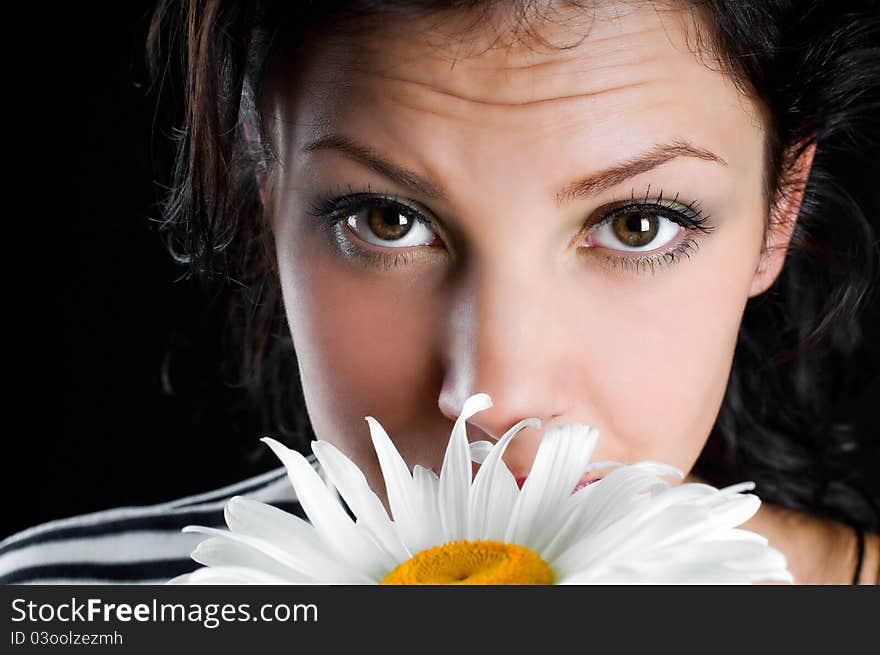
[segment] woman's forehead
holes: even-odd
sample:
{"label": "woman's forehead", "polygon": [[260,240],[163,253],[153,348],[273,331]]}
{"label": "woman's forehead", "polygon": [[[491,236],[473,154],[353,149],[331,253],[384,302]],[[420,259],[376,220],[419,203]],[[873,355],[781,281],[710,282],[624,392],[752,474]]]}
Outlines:
{"label": "woman's forehead", "polygon": [[739,101],[735,85],[692,50],[695,17],[689,10],[661,9],[647,3],[600,3],[595,10],[563,6],[544,19],[532,18],[527,36],[495,22],[472,27],[464,17],[460,19],[469,29],[453,20],[454,14],[432,15],[406,22],[394,21],[355,36],[316,38],[295,65],[300,69],[295,77],[276,76],[274,87],[291,111],[291,104],[329,118],[353,114],[373,103],[391,99],[401,106],[470,123],[500,125],[521,123],[527,110],[536,109],[532,116],[546,115],[566,121],[560,111],[579,104],[604,105],[597,114],[608,116],[629,105],[637,105],[640,97],[658,106],[684,97],[699,105],[701,93],[722,93]]}
{"label": "woman's forehead", "polygon": [[[378,84],[384,81],[416,84],[465,102],[502,107],[551,102],[575,95],[596,95],[624,86],[701,66],[693,49],[701,40],[696,38],[696,15],[690,9],[660,9],[652,3],[599,3],[598,8],[559,7],[551,14],[532,17],[524,23],[508,24],[499,19],[475,24],[466,13],[430,14],[414,21],[390,20],[353,34],[313,33],[292,66],[310,69],[311,83],[345,87],[354,81]],[[502,9],[519,3],[501,4]]]}
{"label": "woman's forehead", "polygon": [[480,179],[484,185],[505,168],[504,179],[526,179],[537,169],[552,187],[566,184],[574,172],[586,173],[667,143],[686,141],[729,162],[732,174],[748,180],[763,157],[763,131],[750,103],[727,76],[709,66],[689,47],[688,13],[631,5],[603,4],[595,13],[569,7],[571,21],[559,14],[538,27],[543,41],[500,39],[497,28],[462,30],[430,18],[404,25],[396,24],[353,38],[329,40],[316,45],[297,85],[290,84],[281,112],[289,129],[281,139],[282,160],[329,134],[349,137],[383,152],[393,152],[399,164],[460,188],[464,178]]}
{"label": "woman's forehead", "polygon": [[392,22],[383,30],[361,36],[348,61],[351,70],[367,78],[420,84],[452,97],[482,105],[503,107],[547,103],[575,95],[599,94],[617,84],[614,73],[618,69],[641,69],[657,66],[657,59],[669,60],[672,56],[694,58],[690,53],[678,50],[684,34],[684,14],[678,11],[662,11],[613,3],[594,11],[570,7],[551,16],[531,19],[526,27],[492,23],[462,26],[453,21],[450,26],[433,17],[406,24]]}

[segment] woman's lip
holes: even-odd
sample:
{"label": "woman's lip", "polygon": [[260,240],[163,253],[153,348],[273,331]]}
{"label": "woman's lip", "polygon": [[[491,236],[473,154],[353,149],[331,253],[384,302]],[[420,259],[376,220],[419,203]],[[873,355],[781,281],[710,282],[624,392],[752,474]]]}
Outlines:
{"label": "woman's lip", "polygon": [[[574,493],[587,486],[599,480],[603,476],[584,476],[577,484],[571,493]],[[522,475],[515,478],[517,485],[521,489],[528,476],[526,475]]]}
{"label": "woman's lip", "polygon": [[601,479],[601,476],[589,476],[581,479],[572,491],[571,493],[573,494],[585,487]]}

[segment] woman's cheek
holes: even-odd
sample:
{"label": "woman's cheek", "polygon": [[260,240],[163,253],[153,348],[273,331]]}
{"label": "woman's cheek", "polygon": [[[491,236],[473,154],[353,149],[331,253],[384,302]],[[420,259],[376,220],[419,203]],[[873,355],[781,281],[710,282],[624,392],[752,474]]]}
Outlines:
{"label": "woman's cheek", "polygon": [[380,274],[355,269],[319,247],[302,247],[289,261],[287,270],[282,273],[282,285],[307,405],[315,432],[319,437],[334,442],[345,452],[362,461],[374,457],[364,416],[374,416],[384,425],[401,424],[414,412],[423,411],[427,400],[436,411],[436,389],[430,386],[436,376],[432,375],[432,331],[437,327],[436,306],[429,294],[403,270]]}
{"label": "woman's cheek", "polygon": [[722,239],[705,239],[698,254],[655,276],[647,275],[624,284],[612,307],[614,319],[602,328],[606,334],[605,347],[597,351],[593,363],[601,382],[592,386],[598,396],[596,403],[610,439],[614,440],[610,454],[628,461],[651,459],[667,462],[688,471],[698,456],[713,426],[725,392],[748,287],[748,262],[728,256]]}

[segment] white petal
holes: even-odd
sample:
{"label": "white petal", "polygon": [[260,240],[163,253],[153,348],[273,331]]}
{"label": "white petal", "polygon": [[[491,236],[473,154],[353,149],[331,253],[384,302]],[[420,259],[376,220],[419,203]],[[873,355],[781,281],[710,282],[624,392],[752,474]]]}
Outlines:
{"label": "white petal", "polygon": [[482,464],[493,447],[493,442],[482,440],[480,441],[472,442],[469,444],[470,452],[470,457],[473,462]]}
{"label": "white petal", "polygon": [[585,473],[592,470],[598,470],[608,468],[618,468],[626,465],[625,463],[611,460],[592,460],[589,464],[585,469]]}
{"label": "white petal", "polygon": [[414,482],[409,469],[384,429],[373,417],[367,415],[366,420],[370,429],[371,439],[377,454],[386,489],[386,494],[395,525],[404,544],[410,552],[418,552],[418,546],[421,542],[421,518],[415,510],[423,504],[418,496],[419,491]]}
{"label": "white petal", "polygon": [[531,470],[518,497],[508,529],[507,541],[527,546],[539,552],[551,541],[559,525],[558,518],[566,500],[576,485],[594,450],[598,437],[598,430],[593,427],[576,423],[552,427],[545,432]]}
{"label": "white petal", "polygon": [[667,506],[657,512],[653,511],[650,501],[639,510],[621,518],[599,532],[587,535],[557,558],[553,565],[565,575],[577,570],[602,566],[634,557],[644,557],[654,551],[678,544],[686,544],[711,534],[723,527],[731,527],[744,521],[754,513],[760,502],[755,496],[739,496],[730,498],[726,505],[710,511],[699,503],[691,503]]}
{"label": "white petal", "polygon": [[401,541],[379,498],[369,486],[361,470],[333,445],[320,440],[313,443],[313,451],[327,475],[363,527],[369,531],[389,556],[387,563],[390,570],[411,556]]}
{"label": "white petal", "polygon": [[519,490],[514,477],[504,463],[502,457],[512,439],[525,427],[540,429],[541,421],[537,418],[528,418],[520,421],[508,430],[490,451],[477,472],[473,482],[469,525],[467,538],[472,540],[479,539],[504,540],[507,527]]}
{"label": "white petal", "polygon": [[443,533],[439,510],[439,478],[433,471],[420,465],[414,465],[413,470],[414,483],[418,492],[415,497],[419,504],[416,509],[417,515],[420,519],[418,539],[413,543],[413,553],[420,552],[433,546],[443,543]]}
{"label": "white petal", "polygon": [[253,536],[278,546],[298,562],[297,568],[323,581],[340,581],[356,578],[362,575],[338,557],[334,557],[332,552],[320,537],[313,526],[299,517],[267,504],[240,496],[234,496],[227,503],[224,509],[225,520],[231,531],[239,534]]}
{"label": "white petal", "polygon": [[371,581],[366,575],[359,573],[349,574],[347,567],[343,564],[335,571],[321,570],[319,575],[319,562],[314,561],[305,554],[294,549],[282,547],[276,544],[254,536],[202,526],[188,525],[183,528],[182,532],[192,532],[205,534],[212,537],[222,538],[251,548],[260,552],[286,567],[303,575],[307,575],[325,582],[331,582],[343,584],[347,582],[370,583]]}
{"label": "white petal", "polygon": [[193,551],[191,555],[192,559],[201,564],[210,567],[233,566],[244,566],[271,575],[292,584],[314,584],[318,582],[316,578],[293,569],[274,559],[262,551],[243,543],[220,537],[211,537],[200,542]]}
{"label": "white petal", "polygon": [[724,528],[714,532],[709,532],[706,536],[706,540],[715,540],[722,541],[726,540],[749,541],[763,545],[769,544],[767,538],[757,533],[748,530],[736,528],[728,529]]}
{"label": "white petal", "polygon": [[231,531],[241,534],[257,537],[285,548],[296,545],[298,549],[326,553],[326,545],[320,538],[313,525],[295,515],[268,504],[241,496],[233,496],[224,506],[224,518]]}
{"label": "white petal", "polygon": [[[550,542],[542,549],[541,554],[545,561],[557,560],[568,548],[578,545],[581,540],[600,533],[610,525],[625,518],[632,518],[640,509],[644,509],[655,497],[654,493],[658,487],[669,488],[668,484],[657,478],[657,473],[680,474],[677,470],[665,465],[656,465],[650,462],[642,462],[635,465],[624,466],[613,471],[600,480],[573,493],[566,502],[564,510],[565,521]],[[641,493],[646,489],[651,489],[652,493]],[[679,489],[688,485],[680,485]]]}
{"label": "white petal", "polygon": [[676,531],[693,522],[693,511],[678,512],[678,516],[672,516],[679,508],[668,508],[657,520],[639,524],[624,517],[600,531],[585,536],[565,550],[559,557],[555,558],[551,565],[558,574],[567,579],[580,572],[581,579],[594,575],[615,563],[631,557],[635,558],[635,553],[639,552],[643,555],[651,550],[652,541],[657,538],[666,536],[669,531]]}
{"label": "white petal", "polygon": [[663,485],[657,485],[653,487],[650,496],[650,501],[642,507],[629,515],[629,517],[643,520],[655,514],[669,506],[677,504],[686,505],[691,504],[705,507],[714,499],[721,499],[724,503],[728,502],[719,493],[717,489],[707,484],[699,483],[684,483],[674,487]]}
{"label": "white petal", "polygon": [[467,398],[459,415],[454,424],[448,444],[440,474],[439,491],[440,516],[445,539],[449,541],[465,539],[467,535],[472,468],[465,422],[474,414],[492,406],[492,402],[488,394],[479,393]]}
{"label": "white petal", "polygon": [[680,471],[667,465],[651,462],[641,462],[613,470],[602,479],[577,491],[568,503],[584,508],[579,528],[578,535],[598,532],[648,501],[649,496],[640,492],[658,483],[666,484],[657,476],[662,475],[681,475]]}
{"label": "white petal", "polygon": [[655,548],[661,548],[671,544],[684,542],[690,539],[696,539],[721,529],[734,527],[743,523],[753,516],[759,508],[761,503],[759,497],[749,494],[730,497],[725,504],[713,508],[703,520],[692,520],[691,524],[677,532],[668,531],[666,537],[655,542]]}
{"label": "white petal", "polygon": [[774,549],[748,541],[737,542],[725,541],[696,541],[676,545],[619,561],[581,571],[560,580],[558,584],[634,584],[741,584],[757,581],[778,580],[792,582],[792,577],[787,570],[784,556]]}
{"label": "white petal", "polygon": [[[583,487],[572,494],[564,501],[560,513],[560,523],[551,539],[542,549],[540,554],[546,561],[555,558],[581,535],[585,531],[583,516],[591,509],[591,505],[585,501],[596,491],[595,486],[598,482],[591,486]],[[594,470],[625,467],[624,463],[606,460],[596,460],[586,466],[582,475]]]}
{"label": "white petal", "polygon": [[299,501],[321,538],[338,557],[349,563],[352,568],[363,573],[374,581],[380,580],[390,571],[387,554],[363,531],[356,526],[333,494],[309,462],[299,453],[268,437],[260,439],[269,445],[285,466]]}
{"label": "white petal", "polygon": [[189,573],[172,578],[165,584],[180,585],[215,585],[238,584],[285,584],[285,581],[265,572],[242,566],[224,566],[220,567],[201,568]]}

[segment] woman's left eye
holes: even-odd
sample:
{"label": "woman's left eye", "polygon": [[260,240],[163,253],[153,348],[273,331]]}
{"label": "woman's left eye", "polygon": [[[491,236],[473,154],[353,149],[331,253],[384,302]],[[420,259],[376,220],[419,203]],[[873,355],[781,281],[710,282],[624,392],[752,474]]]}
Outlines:
{"label": "woman's left eye", "polygon": [[599,224],[589,231],[587,245],[597,246],[611,250],[636,253],[655,250],[666,246],[685,230],[682,219],[670,218],[650,206],[644,207],[631,206],[619,210],[615,210]]}

